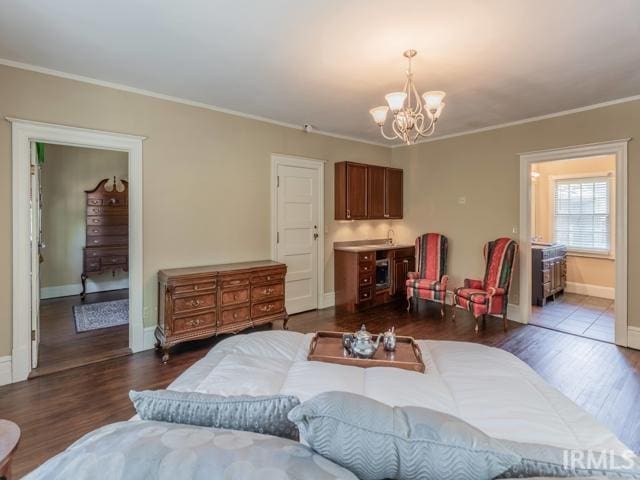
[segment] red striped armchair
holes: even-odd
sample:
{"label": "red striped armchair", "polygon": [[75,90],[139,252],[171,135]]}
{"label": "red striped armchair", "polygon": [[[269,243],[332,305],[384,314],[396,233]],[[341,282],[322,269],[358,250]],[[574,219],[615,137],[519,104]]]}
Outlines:
{"label": "red striped armchair", "polygon": [[441,303],[441,316],[444,317],[444,307],[446,296],[446,290],[448,278],[446,274],[446,268],[448,241],[445,236],[437,233],[426,233],[417,238],[415,244],[416,266],[417,272],[409,272],[406,282],[407,306],[408,312],[411,308],[413,298],[417,303],[419,299]]}
{"label": "red striped armchair", "polygon": [[518,251],[518,243],[508,238],[500,238],[494,241],[488,242],[484,247],[484,256],[486,263],[485,275],[483,280],[464,279],[464,286],[454,290],[454,312],[453,317],[455,321],[455,307],[461,308],[472,313],[476,322],[475,330],[478,331],[478,319],[482,316],[484,322],[487,314],[503,318],[505,332],[507,328],[507,309],[509,292],[514,266]]}

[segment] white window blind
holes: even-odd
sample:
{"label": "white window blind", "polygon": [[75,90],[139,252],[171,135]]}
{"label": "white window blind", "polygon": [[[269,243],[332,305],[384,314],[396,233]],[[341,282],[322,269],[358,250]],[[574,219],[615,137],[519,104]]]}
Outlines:
{"label": "white window blind", "polygon": [[554,241],[566,245],[569,250],[606,254],[610,252],[610,180],[606,177],[598,177],[596,178],[564,179],[555,180],[554,197]]}

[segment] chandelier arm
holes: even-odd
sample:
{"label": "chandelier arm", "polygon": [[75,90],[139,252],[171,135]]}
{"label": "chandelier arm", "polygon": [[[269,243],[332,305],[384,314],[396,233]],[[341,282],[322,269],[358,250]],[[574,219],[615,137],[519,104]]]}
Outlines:
{"label": "chandelier arm", "polygon": [[381,125],[380,127],[380,131],[383,137],[388,140],[394,140],[399,137],[397,135],[393,136],[389,136],[385,134],[384,129],[384,125]]}
{"label": "chandelier arm", "polygon": [[426,137],[431,136],[435,131],[436,121],[434,120],[432,120],[431,124],[428,129],[424,132],[417,132],[421,135],[419,136]]}
{"label": "chandelier arm", "polygon": [[422,103],[420,100],[420,98],[414,83],[412,81],[412,87],[416,101],[416,109],[414,113],[419,114],[422,112]]}
{"label": "chandelier arm", "polygon": [[406,129],[401,129],[395,117],[391,125],[394,132],[397,136],[399,138],[404,138]]}

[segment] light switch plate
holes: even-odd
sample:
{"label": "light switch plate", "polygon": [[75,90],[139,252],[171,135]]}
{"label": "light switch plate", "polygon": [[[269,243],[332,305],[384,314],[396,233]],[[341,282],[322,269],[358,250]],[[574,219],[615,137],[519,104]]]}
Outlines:
{"label": "light switch plate", "polygon": [[466,198],[465,196],[462,196],[458,197],[458,204],[461,205],[465,205],[466,203]]}

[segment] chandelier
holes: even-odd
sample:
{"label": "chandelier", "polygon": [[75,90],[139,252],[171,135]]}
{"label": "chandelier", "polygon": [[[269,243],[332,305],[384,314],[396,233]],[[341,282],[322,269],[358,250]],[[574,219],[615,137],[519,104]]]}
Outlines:
{"label": "chandelier", "polygon": [[[400,139],[407,144],[413,144],[420,137],[428,137],[434,133],[436,124],[445,106],[443,99],[446,94],[442,91],[429,91],[423,94],[424,106],[423,106],[414,83],[411,60],[417,55],[417,50],[407,50],[403,54],[408,60],[408,69],[406,73],[406,80],[402,91],[389,93],[385,96],[388,106],[378,106],[369,111],[375,123],[380,127],[380,131],[383,137],[388,140]],[[391,124],[392,132],[391,136],[385,133],[384,128],[389,110],[391,110],[393,117]]]}

